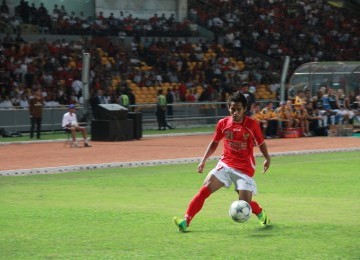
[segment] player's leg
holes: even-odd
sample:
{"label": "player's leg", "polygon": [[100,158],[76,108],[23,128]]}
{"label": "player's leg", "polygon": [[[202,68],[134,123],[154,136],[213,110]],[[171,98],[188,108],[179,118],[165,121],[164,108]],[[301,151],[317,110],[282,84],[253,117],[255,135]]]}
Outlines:
{"label": "player's leg", "polygon": [[262,226],[266,226],[270,224],[270,220],[265,211],[256,201],[252,200],[250,203],[250,205],[252,209],[252,213],[256,215],[259,220],[260,225]]}
{"label": "player's leg", "polygon": [[252,200],[252,191],[246,190],[238,190],[239,198],[239,200],[244,200],[247,202],[248,202],[252,209],[252,213],[256,215],[258,217],[260,225],[263,226],[265,226],[269,224],[270,223],[270,219],[267,216],[265,212],[260,206],[257,202]]}
{"label": "player's leg", "polygon": [[187,220],[188,225],[189,225],[194,216],[201,210],[205,201],[211,194],[219,189],[225,185],[215,176],[211,174],[209,174],[205,180],[203,186],[198,192],[192,199],[189,204],[185,217]]}
{"label": "player's leg", "polygon": [[256,215],[258,218],[261,225],[264,226],[268,225],[270,222],[270,220],[263,209],[262,208],[257,202],[252,199],[253,195],[256,195],[257,191],[257,187],[256,183],[254,179],[244,174],[238,174],[234,177],[236,178],[235,184],[235,188],[239,195],[239,199],[247,201],[250,205],[252,209],[252,213]]}
{"label": "player's leg", "polygon": [[179,231],[184,232],[185,232],[190,223],[195,216],[202,208],[206,199],[214,192],[224,186],[224,183],[220,181],[217,177],[210,173],[209,174],[205,180],[203,185],[198,192],[191,200],[186,211],[186,213],[184,219],[180,219],[176,217],[174,217],[174,223],[179,227]]}
{"label": "player's leg", "polygon": [[255,182],[253,180],[253,184],[245,179],[239,178],[236,183],[236,190],[239,196],[239,200],[244,200],[249,203],[252,209],[252,213],[256,215],[257,215],[261,214],[262,210],[260,206],[256,201],[252,200],[253,192],[256,193],[256,191],[257,191]]}
{"label": "player's leg", "polygon": [[237,192],[239,196],[239,200],[244,200],[250,204],[252,199],[252,192],[248,190],[237,190]]}

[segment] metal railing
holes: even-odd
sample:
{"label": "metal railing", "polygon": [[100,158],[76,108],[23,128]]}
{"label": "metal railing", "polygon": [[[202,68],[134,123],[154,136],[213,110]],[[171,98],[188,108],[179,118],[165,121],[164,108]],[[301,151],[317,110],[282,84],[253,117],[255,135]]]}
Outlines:
{"label": "metal railing", "polygon": [[[200,126],[214,125],[221,118],[228,115],[227,104],[226,102],[178,102],[167,105],[173,107],[173,115],[167,115],[167,120],[170,124],[180,128],[184,127],[184,128]],[[0,109],[0,129],[3,128],[10,131],[21,132],[29,132],[30,124],[29,109],[15,108],[13,109]],[[54,132],[62,130],[61,123],[63,115],[68,111],[67,106],[60,106],[62,107],[44,108],[43,110],[42,123],[42,131]],[[158,126],[155,112],[156,110],[156,104],[152,103],[147,104],[142,104],[131,106],[128,111],[142,112],[142,129],[148,130],[153,129],[157,129]],[[84,113],[83,107],[78,107],[76,111],[78,120],[82,122],[88,122],[87,127],[90,129],[92,117],[91,115],[86,120]],[[263,100],[257,103],[263,103],[267,100]]]}
{"label": "metal railing", "polygon": [[[226,103],[222,102],[196,102],[192,103],[184,102],[180,102],[168,105],[173,107],[173,115],[168,115],[167,118],[168,122],[173,125],[179,127],[185,127],[202,126],[214,124],[221,118],[227,114]],[[0,109],[0,127],[10,131],[23,132],[28,132],[30,128],[30,121],[28,109],[16,108],[14,109]],[[67,106],[62,107],[46,108],[43,109],[42,122],[42,131],[57,131],[61,130],[61,123],[63,114],[67,112]],[[156,108],[156,104],[142,104],[140,105],[135,105],[129,108],[130,111],[134,110],[142,113],[142,129],[157,129],[157,121],[155,112]],[[82,107],[78,107],[76,113],[79,120],[84,118],[84,112]],[[86,121],[91,122],[92,118]]]}
{"label": "metal railing", "polygon": [[[10,131],[23,132],[28,132],[30,128],[30,115],[28,109],[16,108],[11,109],[0,109],[0,127]],[[61,123],[63,114],[68,111],[65,105],[64,107],[44,108],[42,116],[42,131],[55,131],[61,129]],[[80,108],[77,112],[78,119],[82,117],[82,109]]]}
{"label": "metal railing", "polygon": [[[183,102],[179,103],[174,103],[167,106],[173,106],[173,115],[167,115],[167,120],[169,123],[178,127],[185,127],[202,126],[215,124],[218,120],[227,114],[226,103],[222,102],[196,102],[192,103]],[[157,128],[157,122],[155,113],[156,105],[154,104],[148,104],[144,105],[136,106],[134,108],[142,113],[142,121],[143,129],[153,129]]]}

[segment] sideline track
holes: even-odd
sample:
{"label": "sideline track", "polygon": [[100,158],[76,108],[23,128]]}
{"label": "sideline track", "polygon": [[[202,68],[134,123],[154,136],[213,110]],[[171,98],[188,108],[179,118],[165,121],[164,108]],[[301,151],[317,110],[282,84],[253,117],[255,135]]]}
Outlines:
{"label": "sideline track", "polygon": [[[138,167],[149,166],[166,165],[188,163],[196,163],[200,161],[202,157],[195,157],[191,158],[182,158],[174,159],[154,160],[141,161],[125,162],[115,162],[111,163],[91,164],[77,165],[65,166],[51,167],[28,169],[10,170],[0,171],[0,176],[19,176],[24,175],[45,174],[49,174],[62,173],[82,171],[91,170],[113,168],[123,168]],[[305,154],[324,153],[337,152],[360,151],[360,147],[356,148],[339,148],[329,149],[307,150],[299,151],[279,152],[269,153],[272,157],[276,156],[280,156],[299,155]],[[219,160],[220,156],[213,156],[209,158],[209,161]],[[262,157],[262,155],[256,152],[255,157]]]}
{"label": "sideline track", "polygon": [[[208,143],[212,137],[212,133],[192,133],[145,135],[139,140],[134,140],[119,142],[93,142],[93,148],[75,149],[63,146],[64,140],[39,140],[3,143],[0,147],[2,158],[0,162],[0,176],[16,176],[38,174],[47,174],[73,172],[109,168],[122,168],[190,163],[199,163]],[[360,138],[354,137],[318,137],[296,138],[265,139],[271,156],[279,156],[336,152],[360,151]],[[216,160],[220,158],[222,149],[219,148],[209,160]],[[262,157],[260,151],[257,146],[254,151],[256,157]]]}

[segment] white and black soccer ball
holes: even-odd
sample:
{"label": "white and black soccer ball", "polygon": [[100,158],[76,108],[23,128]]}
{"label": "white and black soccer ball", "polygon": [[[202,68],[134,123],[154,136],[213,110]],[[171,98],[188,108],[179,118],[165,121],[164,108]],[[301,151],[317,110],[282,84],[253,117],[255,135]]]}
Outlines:
{"label": "white and black soccer ball", "polygon": [[242,200],[238,200],[236,201],[235,201],[230,205],[229,212],[230,217],[235,221],[241,223],[245,222],[250,218],[252,211],[251,207],[246,201]]}

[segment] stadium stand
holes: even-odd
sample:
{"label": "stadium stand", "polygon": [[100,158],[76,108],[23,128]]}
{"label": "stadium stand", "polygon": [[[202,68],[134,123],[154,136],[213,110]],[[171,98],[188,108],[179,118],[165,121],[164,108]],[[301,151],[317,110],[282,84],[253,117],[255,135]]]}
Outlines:
{"label": "stadium stand", "polygon": [[[22,0],[15,9],[15,16],[10,16],[5,0],[0,7],[0,31],[3,35],[0,44],[0,108],[19,107],[21,96],[27,100],[31,97],[33,89],[41,87],[48,107],[84,102],[81,91],[77,91],[82,67],[82,54],[84,50],[91,54],[91,78],[90,91],[93,96],[99,89],[103,90],[109,102],[118,103],[119,93],[133,92],[137,104],[155,103],[157,90],[162,89],[166,93],[169,88],[173,90],[176,102],[197,101],[224,101],[228,94],[246,84],[257,100],[279,101],[279,85],[282,60],[286,55],[291,57],[290,73],[301,64],[311,61],[329,61],[360,60],[359,42],[360,38],[359,20],[357,15],[345,9],[335,7],[322,0],[287,1],[239,1],[203,0],[189,2],[189,17],[179,22],[173,16],[155,15],[147,19],[121,15],[116,17],[112,14],[106,17],[101,13],[92,18],[66,11],[64,6],[55,6],[51,12],[42,5],[37,7]],[[337,99],[344,99],[338,94],[331,110],[343,109],[351,110],[353,114],[343,122],[338,120],[333,124],[351,123],[358,115],[360,94],[358,86],[350,93],[344,93],[346,102],[339,106]],[[215,34],[214,40],[202,38],[198,27],[207,28]],[[45,36],[36,42],[26,42],[23,35],[36,33]],[[83,36],[77,40],[68,40],[62,35],[77,35]],[[320,102],[315,95],[306,101],[316,104]],[[332,86],[324,86],[325,95],[330,96]],[[131,44],[124,45],[123,38],[132,37]],[[46,39],[50,35],[60,36],[56,40],[50,41]],[[121,35],[120,42],[109,40]]]}

